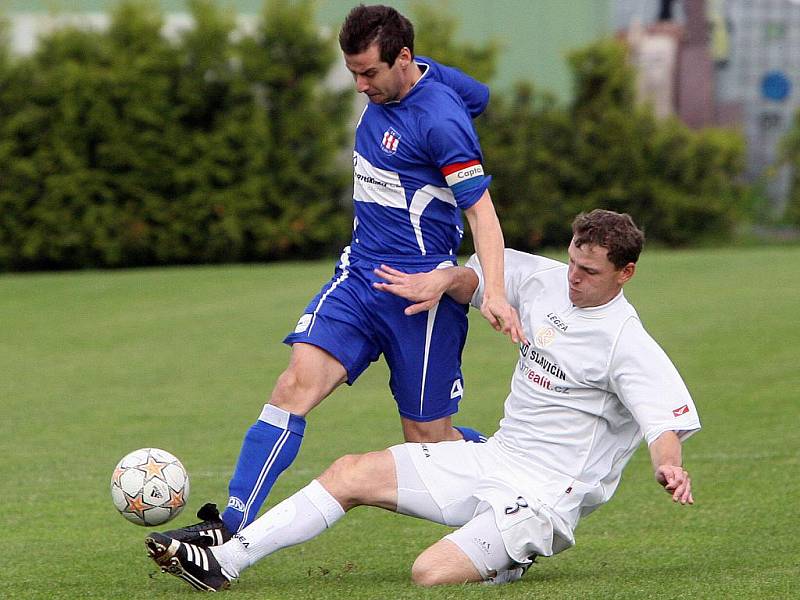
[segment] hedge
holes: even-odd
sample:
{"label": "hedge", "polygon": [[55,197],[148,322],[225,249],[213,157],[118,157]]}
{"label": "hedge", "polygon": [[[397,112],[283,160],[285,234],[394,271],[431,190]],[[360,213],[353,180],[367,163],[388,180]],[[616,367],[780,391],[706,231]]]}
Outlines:
{"label": "hedge", "polygon": [[[153,0],[125,0],[114,10],[108,30],[61,29],[43,38],[31,57],[10,57],[5,29],[0,32],[0,106],[0,270],[21,270],[254,261],[333,255],[349,239],[352,124],[353,90],[333,91],[324,82],[339,53],[335,43],[315,25],[312,0],[267,0],[254,34],[236,32],[234,17],[210,0],[188,1],[196,26],[170,41],[162,35],[163,15]],[[729,238],[743,211],[744,141],[738,133],[714,129],[691,131],[676,120],[660,121],[634,100],[634,77],[621,42],[603,40],[569,56],[575,84],[573,100],[565,105],[525,82],[506,93],[494,89],[489,109],[476,121],[488,171],[495,177],[491,190],[509,246],[531,250],[568,243],[571,220],[578,211],[600,207],[629,212],[643,225],[650,240],[674,246]],[[483,78],[491,78],[499,46],[494,40],[481,46],[454,42],[455,19],[417,4],[417,50]],[[472,248],[469,235],[462,250]]]}

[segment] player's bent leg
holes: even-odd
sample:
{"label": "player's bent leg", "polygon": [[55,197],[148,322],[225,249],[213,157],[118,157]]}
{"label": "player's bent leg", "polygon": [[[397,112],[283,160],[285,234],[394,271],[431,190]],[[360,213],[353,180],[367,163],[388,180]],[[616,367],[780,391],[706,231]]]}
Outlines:
{"label": "player's bent leg", "polygon": [[[480,513],[459,529],[450,534],[429,548],[419,556],[412,569],[412,578],[414,582],[425,586],[484,581],[490,580],[500,573],[508,574],[518,565],[507,553],[501,534],[496,524],[492,510],[488,509]],[[520,569],[518,579],[524,571]],[[515,580],[507,576],[506,581]]]}
{"label": "player's bent leg", "polygon": [[293,345],[291,363],[279,378],[269,403],[265,405],[259,418],[246,434],[232,479],[229,483],[229,500],[221,518],[229,532],[239,531],[253,521],[278,477],[291,464],[298,454],[305,428],[305,415],[325,398],[339,385],[346,380],[347,374],[341,363],[326,351],[310,344],[298,343]]}
{"label": "player's bent leg", "polygon": [[484,578],[467,555],[451,541],[444,539],[435,543],[418,556],[412,567],[411,573],[412,581],[418,585],[425,586],[431,586],[447,584],[457,584],[482,581]]}
{"label": "player's bent leg", "polygon": [[324,349],[308,343],[294,343],[292,347],[291,361],[287,368],[279,377],[271,395],[269,403],[293,414],[304,417],[336,388],[347,380],[347,372],[342,363]]}
{"label": "player's bent leg", "polygon": [[367,504],[393,510],[396,505],[397,488],[393,455],[387,450],[359,455],[348,455],[337,460],[318,478],[301,490],[274,507],[234,536],[228,543],[213,548],[213,555],[229,578],[236,578],[244,570],[275,551],[310,540],[329,528],[344,515],[347,510],[361,504]]}
{"label": "player's bent leg", "polygon": [[270,554],[283,548],[299,544],[314,538],[338,521],[345,513],[343,508],[318,480],[314,480],[305,487],[278,504],[234,536],[229,542],[211,549],[223,569],[234,577],[238,577],[241,571],[249,567]]}
{"label": "player's bent leg", "polygon": [[[245,569],[277,550],[312,539],[330,527],[350,509],[359,505],[370,505],[396,511],[398,504],[398,495],[403,492],[403,513],[445,523],[443,514],[418,475],[405,445],[398,445],[390,449],[359,455],[347,455],[335,461],[318,479],[271,509],[224,544],[211,549],[215,558],[228,577],[235,578]],[[474,502],[461,512],[471,515],[474,511]]]}
{"label": "player's bent leg", "polygon": [[244,570],[275,551],[310,540],[331,526],[345,514],[339,503],[316,479],[309,484],[268,511],[221,546],[206,548],[181,542],[163,534],[153,533],[146,540],[148,554],[164,571],[184,580],[197,589],[211,591],[223,589]]}

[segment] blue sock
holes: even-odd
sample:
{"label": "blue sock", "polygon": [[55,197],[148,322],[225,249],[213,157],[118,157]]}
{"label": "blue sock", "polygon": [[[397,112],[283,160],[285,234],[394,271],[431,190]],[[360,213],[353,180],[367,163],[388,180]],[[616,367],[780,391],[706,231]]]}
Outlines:
{"label": "blue sock", "polygon": [[244,439],[234,474],[229,484],[229,499],[228,504],[222,515],[222,519],[229,531],[237,532],[254,520],[277,478],[293,461],[298,454],[306,423],[304,418],[290,413],[267,403],[258,420],[249,430]]}
{"label": "blue sock", "polygon": [[468,427],[458,426],[454,426],[463,436],[464,440],[473,442],[478,443],[484,443],[487,439],[483,434],[476,430]]}

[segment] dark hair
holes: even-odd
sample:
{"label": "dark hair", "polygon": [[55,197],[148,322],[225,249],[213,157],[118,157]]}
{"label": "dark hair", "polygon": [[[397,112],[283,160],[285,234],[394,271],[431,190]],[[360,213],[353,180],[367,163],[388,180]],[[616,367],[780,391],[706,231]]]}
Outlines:
{"label": "dark hair", "polygon": [[366,6],[362,4],[352,9],[344,21],[339,34],[339,45],[345,55],[359,54],[367,50],[373,43],[377,43],[379,48],[381,61],[393,66],[396,59],[403,47],[409,48],[413,57],[414,32],[413,26],[409,20],[392,7],[381,5]]}
{"label": "dark hair", "polygon": [[608,260],[619,270],[629,263],[636,263],[643,247],[645,237],[643,232],[636,225],[630,215],[601,209],[596,209],[588,213],[580,213],[574,220],[572,225],[573,242],[577,248],[585,244],[597,245],[607,249]]}

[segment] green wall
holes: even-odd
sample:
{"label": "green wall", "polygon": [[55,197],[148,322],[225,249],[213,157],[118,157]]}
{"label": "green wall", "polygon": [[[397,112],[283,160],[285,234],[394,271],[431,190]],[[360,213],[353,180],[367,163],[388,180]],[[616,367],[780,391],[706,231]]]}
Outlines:
{"label": "green wall", "polygon": [[[610,32],[610,0],[499,0],[494,2],[482,0],[433,0],[434,4],[455,12],[461,25],[458,36],[463,39],[485,40],[492,37],[500,40],[503,46],[495,85],[506,87],[518,80],[532,80],[541,89],[547,89],[566,99],[571,93],[569,75],[565,60],[566,52]],[[115,4],[117,0],[0,0],[0,9],[7,13],[18,12],[96,12],[106,10]],[[348,11],[359,0],[317,0],[319,22],[336,30]],[[231,6],[241,14],[259,12],[263,0],[219,0],[219,4]],[[159,0],[164,12],[183,12],[187,9],[184,0]],[[407,14],[412,3],[408,0],[383,0]],[[423,48],[417,48],[422,54],[428,51]]]}

